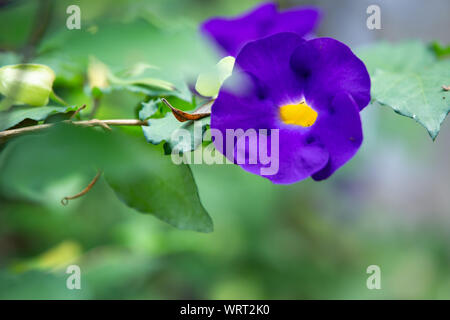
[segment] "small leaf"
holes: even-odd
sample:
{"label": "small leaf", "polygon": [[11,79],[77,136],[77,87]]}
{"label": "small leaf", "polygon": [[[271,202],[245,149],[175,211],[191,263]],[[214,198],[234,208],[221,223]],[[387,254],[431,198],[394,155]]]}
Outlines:
{"label": "small leaf", "polygon": [[19,104],[27,104],[33,106],[43,106],[47,104],[50,96],[55,75],[52,69],[44,65],[34,64],[21,64],[17,65],[10,65],[0,68],[0,93],[7,97],[12,103]]}
{"label": "small leaf", "polygon": [[210,118],[206,117],[196,121],[179,122],[172,113],[167,113],[164,118],[156,119],[148,119],[148,126],[142,126],[145,138],[152,144],[159,144],[163,141],[167,143],[165,147],[166,153],[170,153],[174,150],[183,153],[194,150],[203,142],[203,135],[207,128],[210,122]]}
{"label": "small leaf", "polygon": [[65,107],[51,106],[37,107],[15,106],[11,110],[5,111],[0,112],[0,131],[13,127],[24,120],[29,119],[37,121],[41,121],[52,115],[59,114],[63,114],[75,110],[75,107]]}
{"label": "small leaf", "polygon": [[200,74],[197,80],[195,88],[197,92],[206,97],[216,97],[223,83],[232,73],[233,67],[234,69],[235,57],[229,56],[220,60],[214,68],[208,72]]}
{"label": "small leaf", "polygon": [[139,119],[142,120],[146,120],[155,114],[158,110],[158,104],[159,100],[151,100],[148,102],[142,102],[142,108],[139,112]]}

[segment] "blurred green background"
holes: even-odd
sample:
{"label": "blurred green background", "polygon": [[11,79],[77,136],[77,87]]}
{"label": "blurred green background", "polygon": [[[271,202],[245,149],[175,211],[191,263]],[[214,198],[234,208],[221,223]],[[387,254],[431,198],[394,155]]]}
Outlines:
{"label": "blurred green background", "polygon": [[[425,129],[412,120],[397,115],[389,108],[373,105],[362,112],[365,140],[359,153],[343,168],[326,181],[316,182],[309,180],[286,186],[274,185],[233,165],[191,165],[202,202],[214,220],[215,230],[210,235],[178,230],[150,216],[138,213],[121,203],[103,179],[85,196],[63,208],[59,202],[62,196],[75,193],[89,183],[89,175],[69,175],[61,179],[47,179],[37,199],[0,195],[0,299],[381,299],[450,299],[450,176],[449,159],[450,123],[446,120],[436,141],[432,142]],[[94,54],[114,70],[121,70],[138,62],[165,64],[166,75],[186,67],[188,74],[199,72],[205,56],[211,58],[215,54],[191,47],[198,23],[211,16],[239,14],[260,1],[234,0],[66,1],[55,1],[47,31],[37,47],[32,60],[50,65],[58,75],[54,90],[72,104],[91,103],[85,88],[86,57]],[[427,9],[418,1],[381,1],[383,31],[369,31],[365,25],[367,1],[285,1],[280,1],[281,7],[290,7],[297,4],[316,4],[323,8],[325,16],[318,35],[331,36],[350,44],[354,48],[380,39],[397,40],[412,38],[449,42],[448,33],[442,33],[442,26],[448,26],[448,18],[439,13],[449,12],[450,4],[446,1],[436,1]],[[36,15],[39,1],[0,1],[0,66],[20,61],[21,57],[11,52],[20,52],[28,40]],[[139,92],[111,91],[104,98],[97,118],[133,118],[143,97]],[[65,29],[66,7],[77,3],[81,9],[83,30],[89,30],[90,38],[78,31]],[[65,266],[75,263],[81,267],[82,290],[67,290]],[[381,269],[381,290],[368,290],[366,267],[377,264]],[[173,38],[170,31],[179,28],[192,31],[191,35]],[[420,28],[413,21],[423,21],[433,17],[433,25]],[[134,129],[135,139],[144,139],[138,127]],[[151,32],[157,27],[170,33],[164,34]]]}

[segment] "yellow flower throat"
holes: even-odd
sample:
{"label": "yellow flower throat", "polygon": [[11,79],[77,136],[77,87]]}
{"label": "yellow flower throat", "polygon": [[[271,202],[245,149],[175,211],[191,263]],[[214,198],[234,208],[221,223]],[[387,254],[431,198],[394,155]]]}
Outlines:
{"label": "yellow flower throat", "polygon": [[309,127],[313,125],[318,117],[318,113],[312,108],[306,104],[307,103],[303,101],[298,104],[292,104],[284,105],[280,107],[280,114],[281,118],[284,123],[294,125],[298,125],[304,127]]}

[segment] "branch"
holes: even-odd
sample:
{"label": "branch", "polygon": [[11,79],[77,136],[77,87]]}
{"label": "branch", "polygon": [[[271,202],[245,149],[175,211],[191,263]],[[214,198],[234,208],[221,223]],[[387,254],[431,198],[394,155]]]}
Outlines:
{"label": "branch", "polygon": [[[73,121],[67,120],[63,122],[86,127],[100,126],[106,129],[110,129],[109,126],[147,126],[149,122],[145,121],[132,119],[121,119],[105,120],[91,119],[93,120]],[[56,124],[44,124],[32,126],[25,127],[16,129],[12,129],[3,131],[0,131],[0,139],[7,138],[25,133],[37,131],[44,129],[49,128]]]}

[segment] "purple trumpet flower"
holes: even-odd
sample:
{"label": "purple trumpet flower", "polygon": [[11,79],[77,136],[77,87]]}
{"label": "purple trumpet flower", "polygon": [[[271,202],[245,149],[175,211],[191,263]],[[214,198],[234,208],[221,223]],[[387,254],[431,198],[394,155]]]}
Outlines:
{"label": "purple trumpet flower", "polygon": [[[248,43],[237,55],[235,69],[232,76],[226,81],[212,107],[211,127],[225,136],[229,130],[240,131],[230,145],[225,146],[214,139],[215,147],[231,161],[238,164],[245,170],[262,176],[278,184],[289,184],[311,177],[315,180],[326,179],[353,157],[361,145],[363,138],[360,116],[359,112],[370,102],[370,78],[365,66],[345,44],[330,38],[319,38],[307,41],[294,33],[279,33],[268,37]],[[259,158],[261,151],[278,150],[278,170],[274,173],[267,174],[268,163]],[[250,128],[259,133],[257,139],[251,139],[245,134]],[[277,129],[277,139],[269,139],[273,129]],[[267,140],[267,146],[258,142]],[[232,85],[237,82],[241,84],[237,87]],[[240,156],[246,161],[237,161]],[[243,152],[242,147],[248,146]]]}

